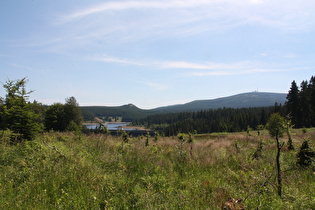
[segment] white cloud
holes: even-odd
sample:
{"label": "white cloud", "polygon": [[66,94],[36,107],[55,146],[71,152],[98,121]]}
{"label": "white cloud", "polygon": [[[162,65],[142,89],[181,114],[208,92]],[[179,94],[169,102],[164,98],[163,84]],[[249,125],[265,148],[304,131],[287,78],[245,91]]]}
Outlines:
{"label": "white cloud", "polygon": [[209,69],[213,68],[209,65],[200,64],[187,62],[183,61],[176,61],[172,62],[162,62],[161,65],[162,68],[175,68],[192,69]]}
{"label": "white cloud", "polygon": [[111,57],[106,55],[101,55],[103,56],[96,56],[88,58],[91,60],[100,61],[111,63],[116,63],[132,65],[137,65],[142,66],[146,65],[146,64],[136,61],[125,59],[115,57]]}
{"label": "white cloud", "polygon": [[48,42],[49,47],[56,51],[61,50],[81,48],[92,46],[97,50],[102,45],[107,44],[111,46],[121,46],[130,43],[141,42],[168,38],[191,37],[198,35],[206,36],[212,33],[233,32],[232,30],[243,26],[268,27],[278,31],[281,30],[286,32],[311,30],[315,24],[315,2],[304,0],[299,1],[269,0],[240,0],[236,1],[224,0],[148,0],[150,1],[139,0],[125,1],[111,1],[101,4],[92,4],[81,9],[71,11],[67,14],[60,16],[55,20],[58,24],[52,26],[53,33],[49,31],[34,38],[33,44],[43,43]]}
{"label": "white cloud", "polygon": [[[188,0],[176,1],[172,0],[174,1],[135,1],[113,2],[109,2],[93,6],[89,8],[80,10],[69,14],[61,18],[61,22],[66,22],[70,21],[90,15],[102,12],[111,11],[116,11],[132,9],[162,9],[177,8],[194,7],[210,3],[209,1],[201,0]],[[216,1],[212,1],[211,3],[218,2]]]}
{"label": "white cloud", "polygon": [[[180,75],[185,76],[214,76],[237,75],[259,73],[265,73],[278,72],[289,71],[306,70],[310,69],[306,67],[300,67],[296,68],[284,66],[278,66],[267,64],[262,63],[254,61],[244,61],[232,63],[219,63],[209,62],[201,63],[182,61],[153,61],[149,62],[145,61],[138,61],[121,58],[106,56],[97,56],[88,59],[110,63],[117,63],[129,65],[138,65],[150,67],[156,69],[172,69],[181,71],[185,69],[190,71],[185,73],[179,73]],[[156,83],[148,82],[144,82],[147,86],[153,87],[160,90],[168,88],[166,86]],[[198,71],[202,69],[204,71]]]}
{"label": "white cloud", "polygon": [[255,63],[247,61],[229,64],[221,63],[205,62],[207,63],[195,63],[183,61],[169,61],[167,62],[161,62],[160,66],[163,68],[172,68],[191,69],[197,69],[214,70],[231,69],[248,68],[248,65],[252,65]]}
{"label": "white cloud", "polygon": [[[181,19],[187,17],[190,19],[193,16],[196,20],[207,19],[205,20],[219,21],[223,18],[232,18],[236,21],[242,21],[258,22],[262,24],[273,25],[282,25],[284,26],[290,24],[301,23],[301,20],[314,23],[310,16],[315,6],[315,3],[306,0],[296,1],[292,0],[287,1],[281,0],[276,1],[268,0],[240,0],[236,1],[222,0],[214,0],[210,1],[206,0],[178,0],[138,1],[132,0],[134,1],[114,1],[91,6],[68,14],[60,17],[60,22],[63,23],[69,22],[87,17],[93,15],[107,14],[122,18],[123,13],[116,13],[120,11],[126,13],[136,9],[139,17],[141,18],[143,14],[151,16],[157,15],[154,11],[156,9],[161,16],[166,15],[171,19]],[[165,10],[166,12],[160,11]]]}
{"label": "white cloud", "polygon": [[[187,73],[186,76],[218,76],[237,75],[251,74],[258,73],[266,73],[281,72],[292,71],[296,71],[297,69],[291,68],[292,69],[285,68],[287,69],[281,68],[275,68],[269,67],[271,68],[255,67],[253,65],[253,67],[246,70],[238,69],[218,71],[197,72],[195,72]],[[298,69],[298,70],[304,69],[306,68],[300,68],[302,69]]]}

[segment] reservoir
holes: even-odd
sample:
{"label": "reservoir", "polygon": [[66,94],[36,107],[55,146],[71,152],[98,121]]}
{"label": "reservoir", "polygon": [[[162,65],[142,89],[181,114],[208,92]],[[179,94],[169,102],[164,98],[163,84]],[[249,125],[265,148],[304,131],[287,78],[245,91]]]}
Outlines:
{"label": "reservoir", "polygon": [[[126,126],[130,124],[130,122],[124,122],[116,123],[112,122],[109,122],[105,123],[101,123],[110,131],[116,131],[120,128],[124,126]],[[95,128],[99,127],[99,124],[98,123],[84,123],[85,126],[89,129],[97,129]],[[123,130],[130,130],[129,128],[123,128]],[[132,130],[134,129],[130,129]]]}

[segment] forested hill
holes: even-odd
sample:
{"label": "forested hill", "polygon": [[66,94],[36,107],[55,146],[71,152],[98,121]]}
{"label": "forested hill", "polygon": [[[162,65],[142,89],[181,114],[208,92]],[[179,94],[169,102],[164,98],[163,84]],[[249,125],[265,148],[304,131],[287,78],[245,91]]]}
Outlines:
{"label": "forested hill", "polygon": [[223,107],[230,108],[262,107],[272,106],[276,103],[284,105],[287,94],[283,93],[249,92],[251,93],[244,93],[227,97],[209,100],[198,100],[194,101],[184,104],[161,107],[153,109],[147,110],[141,109],[132,104],[125,105],[121,106],[112,107],[104,106],[87,106],[81,107],[83,115],[85,120],[91,120],[95,117],[103,118],[104,117],[123,117],[123,121],[133,121],[150,115],[170,113],[175,113],[189,111],[196,111],[212,109],[223,108]]}
{"label": "forested hill", "polygon": [[231,108],[238,108],[259,107],[263,107],[272,106],[276,103],[284,105],[287,94],[283,93],[278,93],[256,92],[250,92],[248,93],[244,93],[231,96],[225,97],[209,100],[198,100],[187,103],[186,104],[163,107],[161,107],[153,110],[156,111],[161,111],[166,113],[173,112],[193,111],[197,111],[211,109],[224,108],[222,107]]}

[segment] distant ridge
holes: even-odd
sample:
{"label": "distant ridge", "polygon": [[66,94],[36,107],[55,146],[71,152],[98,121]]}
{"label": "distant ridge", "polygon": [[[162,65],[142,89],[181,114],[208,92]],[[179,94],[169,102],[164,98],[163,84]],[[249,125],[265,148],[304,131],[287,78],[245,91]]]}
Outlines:
{"label": "distant ridge", "polygon": [[85,106],[81,107],[83,115],[85,120],[89,120],[95,117],[123,117],[123,121],[133,121],[133,120],[145,117],[149,115],[169,113],[173,113],[189,111],[197,111],[211,109],[224,108],[222,107],[231,108],[238,108],[261,107],[265,107],[272,106],[276,103],[284,105],[286,98],[287,94],[283,93],[256,92],[255,92],[248,92],[226,97],[208,100],[196,100],[188,103],[168,106],[151,109],[147,110],[141,109],[132,104],[125,105],[112,107],[106,106]]}
{"label": "distant ridge", "polygon": [[256,92],[249,92],[247,93],[243,93],[231,96],[214,99],[206,100],[196,100],[185,104],[162,107],[154,109],[154,110],[178,112],[179,111],[196,111],[210,109],[214,109],[226,107],[227,108],[239,108],[256,107],[260,107],[273,106],[276,102],[279,104],[285,104],[287,94],[283,93]]}

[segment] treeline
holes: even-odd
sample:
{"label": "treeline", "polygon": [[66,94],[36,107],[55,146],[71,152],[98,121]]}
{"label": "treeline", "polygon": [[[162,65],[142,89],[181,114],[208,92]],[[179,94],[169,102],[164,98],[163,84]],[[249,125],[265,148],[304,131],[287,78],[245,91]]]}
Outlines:
{"label": "treeline", "polygon": [[301,82],[300,87],[301,88],[299,88],[294,80],[291,84],[291,87],[288,93],[287,98],[287,102],[286,104],[288,115],[289,113],[292,119],[292,123],[298,128],[305,127],[311,127],[315,126],[315,78],[313,75],[309,81],[306,80]]}
{"label": "treeline", "polygon": [[287,101],[284,106],[276,103],[274,107],[248,108],[227,108],[213,109],[195,112],[186,112],[169,114],[165,114],[149,116],[143,119],[134,121],[134,124],[143,125],[150,128],[158,130],[168,136],[183,133],[195,132],[199,133],[220,132],[236,132],[246,130],[249,128],[255,128],[259,125],[266,125],[267,121],[271,114],[278,113],[287,119],[292,121],[293,126],[297,128],[306,127],[311,127],[315,126],[315,78],[313,75],[310,80],[301,82],[300,88],[297,86],[295,81],[293,81],[287,96]]}
{"label": "treeline", "polygon": [[276,104],[272,107],[248,108],[227,108],[213,109],[196,112],[189,112],[177,113],[158,115],[149,116],[141,120],[134,121],[135,124],[140,124],[157,130],[163,133],[168,136],[176,135],[179,133],[199,133],[222,132],[236,132],[246,130],[250,128],[255,128],[259,125],[265,125],[267,122],[271,114],[277,112],[281,113],[285,113],[285,108],[281,105]]}
{"label": "treeline", "polygon": [[6,91],[6,97],[0,97],[0,130],[4,131],[8,130],[12,133],[11,138],[11,142],[19,142],[23,140],[32,140],[39,133],[43,131],[76,131],[80,132],[82,127],[82,118],[81,111],[77,102],[74,97],[67,98],[65,104],[60,103],[56,103],[50,106],[45,106],[36,101],[32,102],[29,101],[29,96],[32,91],[26,91],[26,85],[27,81],[25,78],[13,81],[9,80],[3,86]]}
{"label": "treeline", "polygon": [[133,121],[133,120],[142,118],[146,116],[151,112],[149,111],[140,109],[132,104],[127,104],[129,105],[125,105],[117,107],[96,106],[86,106],[80,107],[85,121],[93,121],[95,117],[102,118],[100,119],[109,118],[119,118],[123,117],[123,121],[129,122]]}

